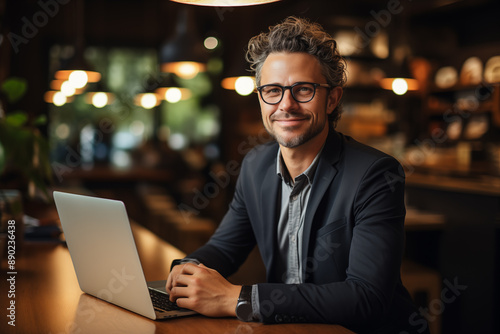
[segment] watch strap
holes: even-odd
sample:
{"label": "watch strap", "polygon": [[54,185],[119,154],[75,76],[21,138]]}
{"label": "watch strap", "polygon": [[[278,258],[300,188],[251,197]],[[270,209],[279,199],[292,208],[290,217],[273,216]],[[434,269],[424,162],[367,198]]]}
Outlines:
{"label": "watch strap", "polygon": [[200,264],[200,261],[194,258],[184,258],[182,259],[177,259],[173,260],[170,268],[170,272],[172,270],[174,266],[187,263],[192,263],[198,265]]}
{"label": "watch strap", "polygon": [[239,295],[238,302],[242,301],[246,301],[250,303],[252,302],[252,286],[247,285],[243,285]]}

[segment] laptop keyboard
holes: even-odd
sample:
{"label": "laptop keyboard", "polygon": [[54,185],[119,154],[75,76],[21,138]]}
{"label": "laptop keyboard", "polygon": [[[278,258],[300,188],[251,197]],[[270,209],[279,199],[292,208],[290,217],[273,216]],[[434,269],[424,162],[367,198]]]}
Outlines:
{"label": "laptop keyboard", "polygon": [[176,303],[170,301],[169,299],[169,295],[165,293],[160,292],[150,288],[149,291],[151,298],[154,307],[163,311],[171,311],[180,310]]}

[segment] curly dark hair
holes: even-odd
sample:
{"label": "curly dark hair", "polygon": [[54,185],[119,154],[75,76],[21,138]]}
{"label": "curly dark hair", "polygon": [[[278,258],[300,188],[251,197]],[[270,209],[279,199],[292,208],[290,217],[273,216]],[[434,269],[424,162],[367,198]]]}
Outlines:
{"label": "curly dark hair", "polygon": [[[336,41],[318,23],[313,23],[306,19],[290,16],[281,23],[270,27],[268,33],[262,33],[250,39],[246,55],[246,59],[250,65],[250,69],[255,72],[257,86],[260,85],[262,67],[269,54],[273,53],[286,52],[290,53],[297,52],[304,52],[316,57],[319,61],[321,66],[322,72],[326,79],[328,84],[333,87],[344,87],[346,82],[346,62],[341,56],[338,50]],[[329,116],[329,120],[335,128],[342,112],[342,108],[340,103]]]}

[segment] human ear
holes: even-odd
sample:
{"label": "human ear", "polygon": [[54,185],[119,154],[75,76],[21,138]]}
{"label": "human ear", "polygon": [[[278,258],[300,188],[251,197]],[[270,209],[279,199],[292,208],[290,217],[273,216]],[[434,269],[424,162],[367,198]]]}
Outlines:
{"label": "human ear", "polygon": [[337,86],[337,87],[332,88],[329,93],[327,103],[327,113],[330,114],[333,112],[339,103],[343,94],[343,90],[342,88]]}

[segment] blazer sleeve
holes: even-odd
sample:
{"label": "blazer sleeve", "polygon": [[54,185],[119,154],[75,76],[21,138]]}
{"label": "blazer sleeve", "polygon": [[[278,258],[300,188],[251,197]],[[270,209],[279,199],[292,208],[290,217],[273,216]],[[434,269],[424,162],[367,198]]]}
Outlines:
{"label": "blazer sleeve", "polygon": [[245,163],[243,163],[237,183],[234,195],[228,210],[217,229],[210,239],[206,244],[189,255],[187,257],[197,259],[208,267],[216,270],[225,277],[227,277],[236,272],[240,265],[245,261],[249,254],[256,244],[254,233],[248,216],[242,187],[243,179],[247,176],[248,170]]}
{"label": "blazer sleeve", "polygon": [[404,175],[398,162],[393,157],[385,156],[376,160],[366,171],[357,185],[352,186],[357,187],[352,206],[352,215],[354,222],[350,243],[348,263],[345,280],[320,285],[308,283],[294,285],[280,284],[258,284],[258,291],[262,321],[266,323],[285,322],[313,322],[338,324],[351,328],[362,328],[366,325],[370,327],[389,313],[397,285],[400,280],[400,267],[404,244],[404,219],[405,215],[404,198]]}

